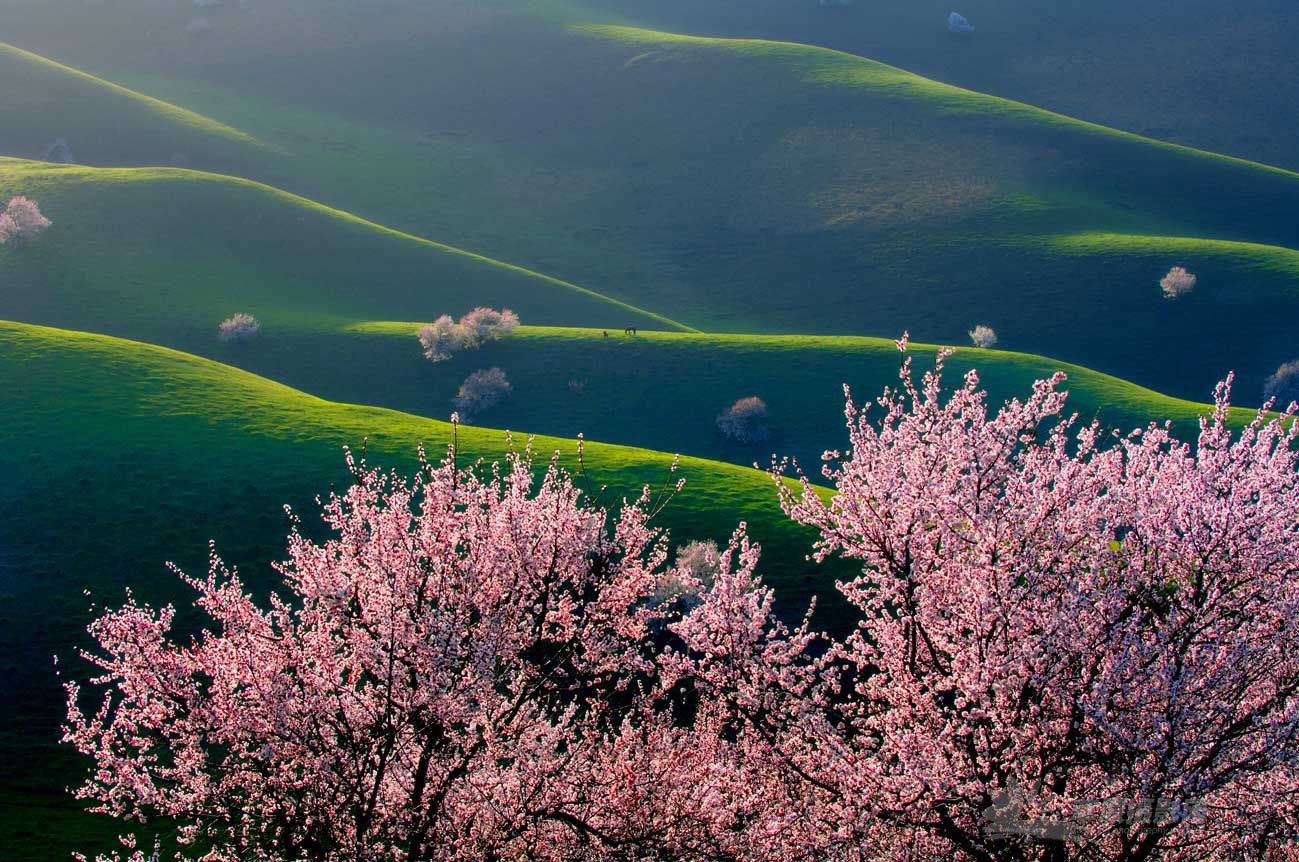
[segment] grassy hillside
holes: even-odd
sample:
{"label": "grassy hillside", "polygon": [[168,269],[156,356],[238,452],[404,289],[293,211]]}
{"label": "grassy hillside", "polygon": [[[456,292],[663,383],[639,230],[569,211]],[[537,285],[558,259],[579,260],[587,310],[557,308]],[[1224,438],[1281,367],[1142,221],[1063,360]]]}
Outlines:
{"label": "grassy hillside", "polygon": [[[1291,108],[1299,97],[1299,58],[1292,49],[1291,32],[1299,22],[1299,9],[1285,0],[1241,0],[1228,4],[1207,0],[1147,0],[1137,4],[1122,0],[1047,4],[1030,0],[969,0],[956,4],[902,0],[874,0],[825,9],[799,0],[759,0],[741,5],[725,0],[662,0],[651,5],[632,0],[589,0],[602,12],[630,14],[657,28],[691,32],[771,38],[811,43],[871,56],[933,78],[1024,101],[1108,125],[1203,148],[1299,169],[1299,119]],[[973,39],[946,34],[946,15],[955,7],[977,25]]]}
{"label": "grassy hillside", "polygon": [[[446,418],[458,384],[475,368],[499,364],[515,382],[515,394],[489,421],[567,437],[582,432],[599,439],[745,463],[764,461],[772,450],[808,461],[839,442],[842,382],[870,394],[893,382],[897,363],[891,340],[848,337],[675,336],[648,332],[633,340],[621,335],[625,323],[666,329],[672,322],[636,313],[579,288],[395,232],[251,182],[172,169],[94,169],[0,160],[0,184],[39,197],[57,225],[32,246],[0,248],[0,271],[8,285],[0,295],[0,317],[92,331],[164,345],[217,359],[322,396]],[[478,303],[512,306],[531,324],[585,324],[587,329],[532,328],[498,345],[436,365],[424,361],[413,335],[418,323],[375,323],[394,319],[429,320],[443,312],[460,313]],[[1198,409],[1077,366],[1068,366],[1078,409],[1119,425],[1136,425],[1154,417],[1187,419]],[[1015,395],[1065,363],[1055,358],[969,350],[958,355],[957,368],[977,361],[997,399]],[[732,445],[718,436],[712,420],[730,401],[754,393],[769,401],[774,438],[766,449]],[[1224,272],[1262,266],[1294,279],[1297,256],[1288,250],[1231,243],[1203,244]],[[1129,254],[1159,259],[1148,238],[1069,235],[1054,239],[1049,252],[1066,260],[1104,254],[1113,242],[1129,243]],[[220,344],[214,324],[235,311],[255,313],[265,332],[251,344]],[[1191,326],[1200,294],[1167,306]],[[1229,305],[1211,311],[1226,326],[1233,313]],[[1258,392],[1247,384],[1240,389],[1241,403],[1250,403]],[[1219,273],[1211,267],[1201,271],[1207,281]],[[1151,362],[1168,362],[1152,349]]]}
{"label": "grassy hillside", "polygon": [[[451,426],[395,412],[328,402],[227,366],[150,345],[55,329],[0,323],[0,468],[7,480],[0,509],[0,699],[24,707],[0,714],[0,855],[7,859],[56,859],[88,826],[61,822],[70,804],[58,794],[71,777],[69,757],[55,749],[60,699],[50,655],[60,653],[66,661],[89,616],[82,589],[92,589],[95,603],[116,603],[127,584],[149,601],[187,600],[183,589],[162,566],[168,559],[201,572],[208,538],[263,591],[272,583],[264,564],[279,557],[287,526],[281,503],[310,514],[314,496],[347,481],[341,446],[366,441],[370,462],[411,468],[419,442],[436,455],[450,439]],[[780,515],[770,479],[758,472],[687,458],[681,464],[688,487],[666,511],[663,522],[677,539],[728,536],[741,519],[765,545],[764,568],[790,609],[842,571],[820,570],[803,560],[811,538]],[[668,477],[670,455],[592,443],[586,449],[587,483],[614,502],[648,482],[659,487]],[[461,428],[462,458],[499,457],[508,445],[503,432]],[[538,452],[563,451],[563,463],[573,468],[574,441],[537,438]],[[32,828],[44,822],[54,831],[33,841]]]}
{"label": "grassy hillside", "polygon": [[539,322],[674,327],[674,323],[555,279],[386,228],[254,182],[169,168],[99,169],[0,159],[0,190],[34,196],[56,224],[36,244],[0,248],[0,270],[8,286],[0,296],[0,317],[107,332],[168,344],[210,340],[218,322],[237,310],[250,313],[277,327],[318,327],[323,321],[369,319],[377,315],[432,319],[442,312],[462,312],[478,304],[506,305]]}
{"label": "grassy hillside", "polygon": [[38,158],[59,138],[66,142],[77,160],[100,164],[123,163],[167,164],[195,159],[211,164],[227,164],[264,156],[270,148],[246,133],[205,116],[137,92],[0,41],[0,78],[6,83],[0,90],[0,115],[5,118],[0,130],[0,152]]}
{"label": "grassy hillside", "polygon": [[[707,330],[886,335],[907,327],[920,339],[957,343],[976,322],[995,326],[1008,348],[1053,355],[1185,397],[1199,397],[1231,367],[1241,373],[1242,391],[1255,396],[1265,375],[1292,355],[1288,334],[1299,321],[1293,267],[1276,263],[1299,245],[1299,175],[1154,141],[925,78],[861,56],[785,42],[687,37],[622,25],[585,25],[579,9],[549,6],[550,18],[517,13],[518,4],[454,5],[455,20],[397,1],[366,18],[324,4],[306,29],[278,12],[263,20],[257,8],[227,10],[193,55],[123,51],[116,64],[123,82],[236,127],[277,149],[227,168],[412,233],[517,262]],[[1198,293],[1173,304],[1162,299],[1156,281],[1173,264],[1202,273]],[[1087,250],[1062,248],[1062,237],[1093,237]],[[1241,243],[1223,256],[1221,242]]]}
{"label": "grassy hillside", "polygon": [[[599,329],[523,326],[507,339],[438,364],[426,362],[415,339],[416,323],[370,322],[330,331],[269,332],[254,342],[220,348],[209,343],[206,348],[214,357],[334,400],[363,401],[426,416],[448,417],[459,383],[476,368],[499,366],[514,385],[509,399],[482,417],[485,422],[565,437],[583,433],[595,439],[680,452],[739,464],[768,463],[772,453],[797,457],[811,471],[819,470],[821,452],[844,444],[842,384],[848,383],[861,401],[896,383],[899,356],[891,339],[838,336],[787,336],[644,332],[633,338],[614,330],[606,340]],[[1029,392],[1032,382],[1062,369],[1068,376],[1072,410],[1125,430],[1169,418],[1183,435],[1192,437],[1206,405],[1168,397],[1122,380],[1042,356],[965,347],[949,360],[949,385],[957,385],[967,368],[976,367],[994,403]],[[736,399],[754,394],[766,400],[770,410],[770,440],[747,446],[723,438],[716,429],[715,417]],[[936,347],[919,343],[912,350],[919,367],[931,366]]]}

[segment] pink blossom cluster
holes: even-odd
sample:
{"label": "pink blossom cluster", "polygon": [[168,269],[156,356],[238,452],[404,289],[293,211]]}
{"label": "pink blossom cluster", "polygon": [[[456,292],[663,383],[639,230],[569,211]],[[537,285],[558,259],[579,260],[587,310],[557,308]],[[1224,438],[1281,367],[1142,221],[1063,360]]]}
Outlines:
{"label": "pink blossom cluster", "polygon": [[968,333],[972,343],[977,347],[986,349],[994,347],[998,342],[998,337],[994,329],[986,325],[979,324]]}
{"label": "pink blossom cluster", "polygon": [[1169,271],[1159,282],[1165,298],[1170,299],[1176,299],[1191,292],[1197,284],[1198,277],[1181,266],[1174,266]]}
{"label": "pink blossom cluster", "polygon": [[498,311],[485,307],[477,307],[456,322],[448,315],[443,315],[433,322],[422,327],[418,333],[418,338],[425,351],[425,356],[431,361],[436,362],[448,360],[457,353],[477,349],[489,342],[504,337],[520,324],[519,317],[509,309]]}
{"label": "pink blossom cluster", "polygon": [[0,245],[15,241],[23,242],[32,240],[50,226],[52,222],[42,214],[36,202],[24,196],[14,196],[8,203],[4,211],[0,213]]}
{"label": "pink blossom cluster", "polygon": [[188,579],[212,625],[193,641],[172,635],[173,608],[155,609],[131,599],[91,624],[100,704],[83,711],[80,685],[69,684],[65,739],[95,763],[78,796],[121,818],[161,815],[179,824],[182,847],[204,860],[854,860],[1297,860],[1299,842],[1299,422],[1260,414],[1238,434],[1230,431],[1227,383],[1192,447],[1158,424],[1121,436],[1066,415],[1061,375],[991,412],[974,371],[952,392],[942,388],[943,355],[917,385],[907,358],[899,380],[868,408],[847,400],[848,454],[828,453],[833,495],[773,472],[787,514],[820,533],[814,555],[857,560],[862,574],[837,586],[852,623],[843,637],[781,622],[742,524],[726,547],[686,546],[669,566],[668,537],[652,525],[657,507],[648,489],[613,515],[592,505],[553,462],[537,476],[526,454],[490,467],[458,468],[453,455],[407,480],[354,466],[356,485],[324,506],[332,538],[319,543],[295,528],[281,571],[288,593],[259,605],[215,556],[207,577]]}

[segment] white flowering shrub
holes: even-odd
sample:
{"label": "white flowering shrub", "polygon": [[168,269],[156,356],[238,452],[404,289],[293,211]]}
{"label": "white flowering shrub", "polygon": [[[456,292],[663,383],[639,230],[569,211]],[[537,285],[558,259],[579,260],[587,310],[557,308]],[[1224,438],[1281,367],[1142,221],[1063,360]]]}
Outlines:
{"label": "white flowering shrub", "polygon": [[470,421],[475,416],[497,406],[513,390],[504,371],[497,367],[488,369],[481,369],[470,374],[461,385],[453,403],[460,419]]}
{"label": "white flowering shrub", "polygon": [[1264,395],[1270,399],[1275,399],[1277,408],[1285,410],[1291,402],[1299,402],[1299,359],[1284,363],[1278,367],[1274,373],[1267,378],[1264,384]]}
{"label": "white flowering shrub", "polygon": [[446,361],[459,352],[476,349],[489,342],[502,338],[519,325],[519,316],[507,308],[499,311],[485,307],[478,307],[462,317],[458,323],[448,315],[443,315],[433,322],[420,328],[417,337],[423,347],[426,358],[433,362]]}
{"label": "white flowering shrub", "polygon": [[223,342],[235,342],[247,340],[257,335],[261,331],[260,323],[251,315],[243,313],[237,313],[218,324],[218,338]]}
{"label": "white flowering shrub", "polygon": [[770,437],[767,425],[768,411],[765,401],[757,396],[749,396],[738,400],[729,408],[717,417],[716,423],[719,430],[728,439],[747,444],[760,442]]}
{"label": "white flowering shrub", "polygon": [[53,223],[42,214],[36,202],[24,196],[15,196],[8,203],[5,209],[0,215],[0,245],[12,242],[25,242],[34,239]]}
{"label": "white flowering shrub", "polygon": [[715,541],[693,541],[678,547],[675,556],[675,565],[661,576],[653,595],[653,603],[659,606],[682,601],[688,606],[693,606],[699,602],[699,594],[713,585],[715,579],[721,570],[721,550]]}
{"label": "white flowering shrub", "polygon": [[972,34],[975,28],[965,16],[953,11],[949,14],[947,24],[949,32],[960,35],[965,35]]}
{"label": "white flowering shrub", "polygon": [[982,324],[977,326],[972,330],[968,334],[973,344],[978,347],[983,348],[991,348],[998,343],[998,337],[994,329],[988,326]]}

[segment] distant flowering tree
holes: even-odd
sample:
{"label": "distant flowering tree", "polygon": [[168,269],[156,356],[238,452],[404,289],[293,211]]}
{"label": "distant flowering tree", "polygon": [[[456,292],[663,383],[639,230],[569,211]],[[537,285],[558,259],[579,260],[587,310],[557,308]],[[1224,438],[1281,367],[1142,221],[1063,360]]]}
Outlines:
{"label": "distant flowering tree", "polygon": [[498,405],[513,390],[503,370],[494,367],[489,369],[481,369],[470,374],[461,385],[453,403],[457,412],[467,420]]}
{"label": "distant flowering tree", "polygon": [[757,443],[769,438],[769,430],[767,426],[768,410],[764,400],[755,396],[749,396],[738,400],[730,407],[717,417],[716,424],[723,436],[741,443]]}
{"label": "distant flowering tree", "polygon": [[1160,282],[1165,299],[1176,299],[1191,292],[1195,287],[1198,280],[1197,276],[1180,266],[1173,266]]}
{"label": "distant flowering tree", "polygon": [[961,35],[968,35],[973,33],[975,29],[969,20],[964,16],[956,12],[950,12],[947,21],[947,26],[950,33]]}
{"label": "distant flowering tree", "polygon": [[1267,378],[1264,385],[1264,393],[1265,397],[1276,400],[1276,406],[1283,409],[1292,402],[1299,402],[1299,360],[1292,360],[1279,366],[1274,373]]}
{"label": "distant flowering tree", "polygon": [[247,340],[259,334],[261,327],[259,322],[251,315],[244,313],[237,313],[222,321],[218,326],[218,339],[224,342],[234,342]]}
{"label": "distant flowering tree", "polygon": [[459,352],[477,349],[489,342],[502,338],[519,325],[519,317],[509,309],[498,311],[484,307],[478,307],[462,317],[458,323],[448,315],[443,315],[433,322],[422,327],[418,333],[418,338],[425,351],[425,355],[431,362],[446,361]]}
{"label": "distant flowering tree", "polygon": [[721,569],[723,553],[716,542],[709,540],[696,540],[683,545],[676,550],[674,564],[661,580],[654,597],[661,602],[681,601],[692,607],[699,602],[699,589],[710,587]]}
{"label": "distant flowering tree", "polygon": [[968,335],[975,346],[982,348],[990,348],[995,346],[998,342],[998,337],[994,329],[985,325],[977,325],[973,330],[969,331]]}
{"label": "distant flowering tree", "polygon": [[471,347],[476,347],[509,334],[519,325],[519,317],[509,309],[499,311],[486,307],[477,307],[461,318],[459,324],[468,334]]}
{"label": "distant flowering tree", "polygon": [[67,140],[63,138],[58,138],[45,147],[42,153],[42,160],[51,163],[71,164],[75,163],[75,157]]}
{"label": "distant flowering tree", "polygon": [[23,196],[14,196],[8,203],[4,211],[0,215],[0,244],[31,241],[53,223],[41,213],[35,201]]}

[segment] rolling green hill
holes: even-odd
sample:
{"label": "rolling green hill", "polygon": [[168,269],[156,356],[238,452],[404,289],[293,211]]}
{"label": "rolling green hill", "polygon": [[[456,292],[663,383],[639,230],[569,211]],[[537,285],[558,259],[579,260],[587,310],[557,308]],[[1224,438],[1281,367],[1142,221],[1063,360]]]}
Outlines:
{"label": "rolling green hill", "polygon": [[[446,418],[458,384],[474,369],[499,364],[516,384],[514,396],[485,420],[562,436],[577,435],[748,464],[779,451],[808,463],[839,443],[842,383],[871,394],[894,381],[897,361],[891,340],[854,337],[642,334],[633,340],[621,335],[625,323],[660,329],[673,325],[560,282],[395,232],[255,183],[189,171],[66,167],[0,160],[0,184],[39,197],[57,224],[34,245],[0,249],[0,269],[7,287],[0,295],[0,317],[156,343],[216,359],[325,397]],[[977,361],[995,398],[1021,394],[1033,379],[1066,368],[1078,410],[1117,425],[1138,425],[1156,416],[1188,420],[1200,408],[1055,359],[971,348],[958,354],[956,368]],[[427,363],[413,335],[419,324],[375,322],[403,318],[429,320],[444,312],[460,313],[479,303],[514,307],[528,324],[584,324],[588,329],[528,327],[506,341],[442,364]],[[733,445],[716,434],[714,418],[731,401],[754,393],[769,401],[773,436],[767,448]],[[1225,270],[1262,264],[1284,272],[1296,270],[1293,252],[1219,242],[1211,247]],[[264,334],[250,344],[222,344],[215,338],[215,323],[237,310],[255,314],[263,322]],[[1052,252],[1063,257],[1096,254],[1095,243],[1130,242],[1132,255],[1155,254],[1134,239],[1076,235],[1058,239]]]}
{"label": "rolling green hill", "polygon": [[1,153],[39,157],[55,140],[67,141],[74,158],[98,164],[129,163],[165,164],[195,159],[208,164],[226,164],[266,155],[270,147],[246,133],[202,115],[137,92],[0,41],[0,79],[5,82],[0,91],[0,149]]}
{"label": "rolling green hill", "polygon": [[[1299,169],[1299,120],[1292,108],[1299,98],[1299,58],[1292,49],[1291,33],[1299,21],[1299,10],[1285,0],[1196,0],[1129,2],[1122,0],[1046,4],[1032,0],[970,0],[949,4],[910,0],[873,0],[836,8],[819,8],[802,0],[760,0],[742,5],[726,0],[660,0],[652,5],[633,0],[587,0],[602,13],[631,15],[658,29],[800,41],[867,55],[936,79],[1027,102],[1107,125],[1208,149]],[[945,33],[946,15],[953,8],[966,14],[977,27],[972,39]]]}
{"label": "rolling green hill", "polygon": [[[92,823],[73,819],[62,786],[72,780],[70,756],[56,748],[60,697],[51,654],[68,658],[90,616],[82,590],[91,588],[95,603],[117,603],[128,584],[148,602],[187,601],[183,587],[162,566],[168,560],[201,572],[209,538],[260,592],[273,584],[265,563],[280,557],[287,525],[280,503],[310,514],[313,496],[348,481],[341,446],[365,447],[370,462],[411,469],[420,442],[435,456],[451,439],[450,425],[384,410],[328,402],[220,364],[154,346],[96,335],[0,322],[0,469],[6,477],[0,523],[0,700],[23,707],[0,714],[0,854],[7,859],[50,859],[77,845]],[[770,478],[751,470],[685,458],[680,467],[688,485],[662,515],[677,542],[696,537],[727,537],[741,519],[764,545],[764,569],[789,609],[800,607],[812,590],[826,587],[837,573],[805,562],[811,536],[782,517]],[[671,457],[660,453],[591,443],[586,446],[584,482],[612,503],[646,483],[659,487],[668,480]],[[504,432],[460,428],[461,458],[498,457],[508,448]],[[574,441],[539,437],[534,444],[541,457],[560,449],[564,465],[574,468]],[[33,841],[39,823],[52,830]]]}
{"label": "rolling green hill", "polygon": [[671,321],[546,276],[386,228],[251,181],[170,168],[99,169],[0,158],[0,189],[35,196],[56,225],[35,244],[0,248],[0,270],[8,286],[0,295],[0,317],[106,332],[169,344],[209,338],[219,320],[241,310],[281,328],[318,327],[321,322],[391,316],[432,319],[444,311],[464,311],[478,304],[506,305],[537,321],[623,327],[627,324],[676,327]]}
{"label": "rolling green hill", "polygon": [[[340,337],[319,336],[320,348],[273,346],[270,340],[242,345],[233,361],[339,401],[366,397],[368,376],[358,371],[368,362],[384,369],[382,391],[374,394],[382,405],[423,415],[446,416],[460,380],[477,367],[500,366],[514,384],[511,396],[483,420],[564,437],[580,434],[628,445],[656,447],[739,464],[767,464],[772,454],[796,457],[810,473],[817,473],[823,451],[843,447],[843,384],[851,386],[857,400],[864,402],[896,382],[900,358],[892,339],[837,336],[795,336],[644,332],[631,339],[616,331],[606,340],[600,330],[524,326],[504,340],[437,365],[425,362],[414,339],[415,324],[373,323],[356,325]],[[994,405],[1029,392],[1034,381],[1065,371],[1071,411],[1126,431],[1156,420],[1172,419],[1178,432],[1191,440],[1208,405],[1176,399],[1088,369],[1041,356],[964,347],[948,360],[947,385],[956,387],[967,370],[976,367]],[[737,399],[754,394],[766,400],[770,411],[770,440],[747,446],[725,439],[716,429],[715,416]],[[292,359],[327,350],[344,359],[328,370]],[[930,368],[937,346],[913,343],[912,354],[919,368]],[[1240,410],[1242,421],[1253,412]]]}
{"label": "rolling green hill", "polygon": [[[1257,397],[1263,377],[1293,356],[1289,334],[1298,322],[1292,249],[1299,247],[1299,174],[1154,141],[922,77],[864,57],[788,42],[690,37],[623,25],[587,25],[578,7],[548,5],[549,17],[523,14],[513,1],[457,9],[456,25],[400,1],[366,19],[323,7],[308,34],[280,15],[261,20],[256,9],[226,11],[195,56],[122,52],[114,79],[235,127],[275,148],[217,168],[248,176],[405,231],[511,260],[704,330],[888,335],[907,327],[921,340],[956,343],[977,322],[996,327],[1006,347],[1059,357],[1184,397],[1198,397],[1233,367],[1246,397]],[[1197,293],[1173,303],[1162,299],[1157,281],[1174,264],[1202,275]]]}

